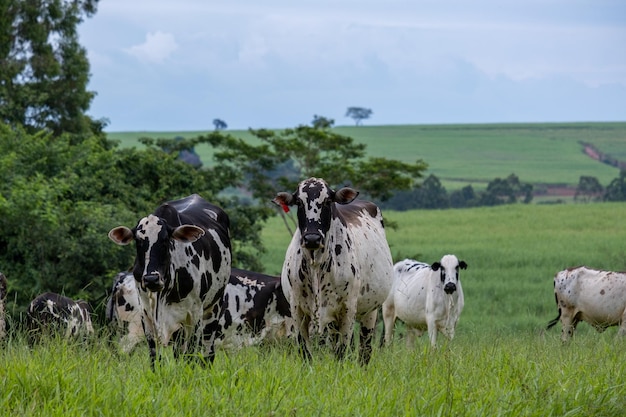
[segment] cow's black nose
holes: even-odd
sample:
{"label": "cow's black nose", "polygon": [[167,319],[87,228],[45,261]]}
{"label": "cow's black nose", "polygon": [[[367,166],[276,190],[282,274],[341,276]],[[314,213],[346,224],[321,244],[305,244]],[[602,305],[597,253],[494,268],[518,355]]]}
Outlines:
{"label": "cow's black nose", "polygon": [[143,281],[144,287],[151,291],[157,291],[161,290],[163,285],[161,280],[160,278],[160,274],[151,274],[147,275],[143,275]]}
{"label": "cow's black nose", "polygon": [[318,234],[314,233],[308,233],[303,236],[303,244],[305,248],[310,249],[318,249],[322,246],[321,244],[322,240],[322,236]]}
{"label": "cow's black nose", "polygon": [[444,290],[446,294],[451,294],[455,292],[456,290],[456,286],[454,283],[450,282],[449,282],[444,286]]}

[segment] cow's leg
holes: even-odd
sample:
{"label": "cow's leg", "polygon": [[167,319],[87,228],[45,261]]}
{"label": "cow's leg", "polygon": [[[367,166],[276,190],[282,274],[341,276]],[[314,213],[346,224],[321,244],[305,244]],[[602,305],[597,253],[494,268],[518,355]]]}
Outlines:
{"label": "cow's leg", "polygon": [[307,361],[311,360],[312,356],[308,345],[310,337],[309,332],[309,328],[311,321],[311,317],[303,312],[300,308],[296,308],[294,312],[294,321],[296,325],[298,332],[297,338],[298,342],[300,355]]}
{"label": "cow's leg", "polygon": [[575,318],[573,313],[570,309],[562,308],[561,320],[562,326],[562,334],[561,338],[563,343],[568,342],[573,335],[576,325]]}
{"label": "cow's leg", "polygon": [[620,336],[626,336],[626,310],[625,310],[622,315],[621,318],[620,326],[617,335]]}
{"label": "cow's leg", "polygon": [[422,332],[420,330],[406,326],[406,334],[405,332],[406,344],[407,348],[412,349],[416,348],[415,347],[416,338],[420,336],[421,336]]}
{"label": "cow's leg", "polygon": [[360,330],[359,361],[361,365],[367,365],[371,359],[372,349],[372,344],[376,323],[378,310],[376,309],[361,318],[360,323],[361,321]]}
{"label": "cow's leg", "polygon": [[[382,307],[382,311],[384,326],[384,344],[388,345],[392,342],[393,338],[395,324],[396,318],[395,311],[395,307],[394,302],[390,301],[384,303]],[[381,340],[381,345],[383,344],[383,340]]]}

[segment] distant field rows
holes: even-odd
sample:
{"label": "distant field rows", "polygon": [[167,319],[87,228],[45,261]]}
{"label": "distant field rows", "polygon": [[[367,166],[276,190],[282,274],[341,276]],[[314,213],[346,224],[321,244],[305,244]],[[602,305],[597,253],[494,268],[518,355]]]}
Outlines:
{"label": "distant field rows", "polygon": [[[596,161],[584,154],[581,141],[593,143],[598,149],[618,159],[626,161],[626,122],[614,123],[566,123],[467,125],[429,125],[338,127],[333,129],[338,133],[352,137],[357,141],[367,144],[367,154],[410,162],[421,159],[429,164],[428,172],[437,175],[449,191],[471,184],[478,189],[484,188],[487,182],[497,177],[503,178],[514,172],[523,182],[538,184],[563,184],[575,188],[581,175],[594,176],[605,186],[620,174],[618,169]],[[138,137],[171,138],[178,136],[193,137],[208,132],[110,132],[109,137],[120,141],[122,146],[138,146]],[[212,149],[208,146],[199,146],[196,150],[206,165],[212,164]],[[252,141],[257,140],[246,131],[227,131],[227,133]]]}

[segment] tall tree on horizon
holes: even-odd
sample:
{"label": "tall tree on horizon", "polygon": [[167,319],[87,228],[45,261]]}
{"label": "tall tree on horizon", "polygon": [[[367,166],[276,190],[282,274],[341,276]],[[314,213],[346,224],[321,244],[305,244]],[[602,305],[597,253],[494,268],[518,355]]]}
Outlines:
{"label": "tall tree on horizon", "polygon": [[86,51],[79,43],[77,27],[85,18],[93,16],[96,12],[98,0],[0,0],[0,86],[0,121],[12,126],[22,125],[30,132],[46,129],[57,136],[64,132],[80,134],[104,128],[101,122],[93,122],[86,114],[96,93],[87,90],[89,79],[89,63]]}

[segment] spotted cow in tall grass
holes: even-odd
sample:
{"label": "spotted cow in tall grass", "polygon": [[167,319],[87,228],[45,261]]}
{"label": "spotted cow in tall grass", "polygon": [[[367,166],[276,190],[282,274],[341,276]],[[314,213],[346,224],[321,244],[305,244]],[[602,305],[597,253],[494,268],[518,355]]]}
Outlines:
{"label": "spotted cow in tall grass", "polygon": [[106,307],[106,315],[107,321],[115,326],[118,333],[123,334],[119,342],[122,351],[126,353],[131,352],[136,345],[145,339],[141,318],[142,312],[136,281],[132,272],[121,272],[116,275]]}
{"label": "spotted cow in tall grass", "polygon": [[460,277],[460,270],[468,268],[465,261],[459,261],[455,255],[444,255],[441,260],[430,265],[426,263],[408,259],[399,262],[394,265],[394,283],[388,298],[383,305],[383,314],[385,333],[384,341],[388,344],[392,341],[396,319],[402,320],[406,326],[407,334],[407,344],[412,347],[416,336],[421,336],[427,329],[432,348],[436,346],[437,333],[441,332],[450,339],[454,338],[455,329],[464,305],[464,297]]}
{"label": "spotted cow in tall grass", "polygon": [[[266,339],[280,339],[291,335],[292,328],[289,305],[283,293],[280,278],[242,269],[233,268],[223,296],[219,322],[219,334],[215,345],[224,349],[238,349],[245,346],[255,345]],[[120,345],[123,352],[129,353],[144,337],[141,321],[141,302],[132,272],[120,272],[115,279],[107,305],[106,314],[109,321],[117,326],[122,335]]]}
{"label": "spotted cow in tall grass", "polygon": [[136,255],[133,271],[141,302],[141,318],[153,368],[157,354],[157,346],[168,346],[175,334],[179,336],[174,344],[174,352],[177,357],[184,353],[188,359],[203,344],[204,363],[211,363],[215,355],[215,340],[218,335],[218,323],[222,297],[230,275],[231,265],[231,246],[229,234],[229,218],[223,210],[195,194],[179,200],[164,203],[151,214],[141,219],[133,229],[120,225],[109,232],[110,239],[122,246],[135,241]]}
{"label": "spotted cow in tall grass", "polygon": [[554,288],[555,298],[558,309],[558,316],[548,323],[547,329],[553,327],[560,319],[562,326],[562,342],[568,342],[573,335],[578,323],[584,321],[593,326],[597,331],[602,332],[609,327],[619,325],[618,336],[626,336],[626,272],[617,272],[591,269],[583,266],[563,270],[557,273],[554,278]]}
{"label": "spotted cow in tall grass", "polygon": [[222,337],[218,342],[222,347],[235,349],[245,346],[255,345],[267,339],[275,340],[285,338],[292,333],[292,322],[289,304],[283,292],[280,277],[276,277],[242,269],[233,268],[224,296],[221,316],[219,321]]}
{"label": "spotted cow in tall grass", "polygon": [[286,253],[281,276],[283,286],[288,294],[292,314],[298,335],[301,352],[306,359],[311,358],[311,331],[317,333],[328,332],[332,340],[337,358],[343,358],[351,342],[355,322],[360,321],[359,361],[366,365],[371,358],[372,342],[378,309],[386,298],[391,287],[393,266],[392,259],[385,233],[381,211],[371,202],[355,200],[359,192],[347,187],[334,191],[323,179],[310,178],[301,182],[293,194],[284,192],[279,193],[273,201],[287,211],[289,206],[296,206],[298,225]]}
{"label": "spotted cow in tall grass", "polygon": [[80,300],[74,300],[65,296],[55,293],[47,292],[38,296],[31,301],[27,310],[26,318],[29,340],[32,343],[39,342],[43,336],[60,336],[68,339],[82,335],[88,335],[93,333],[94,331],[91,319],[92,309],[86,301]]}

